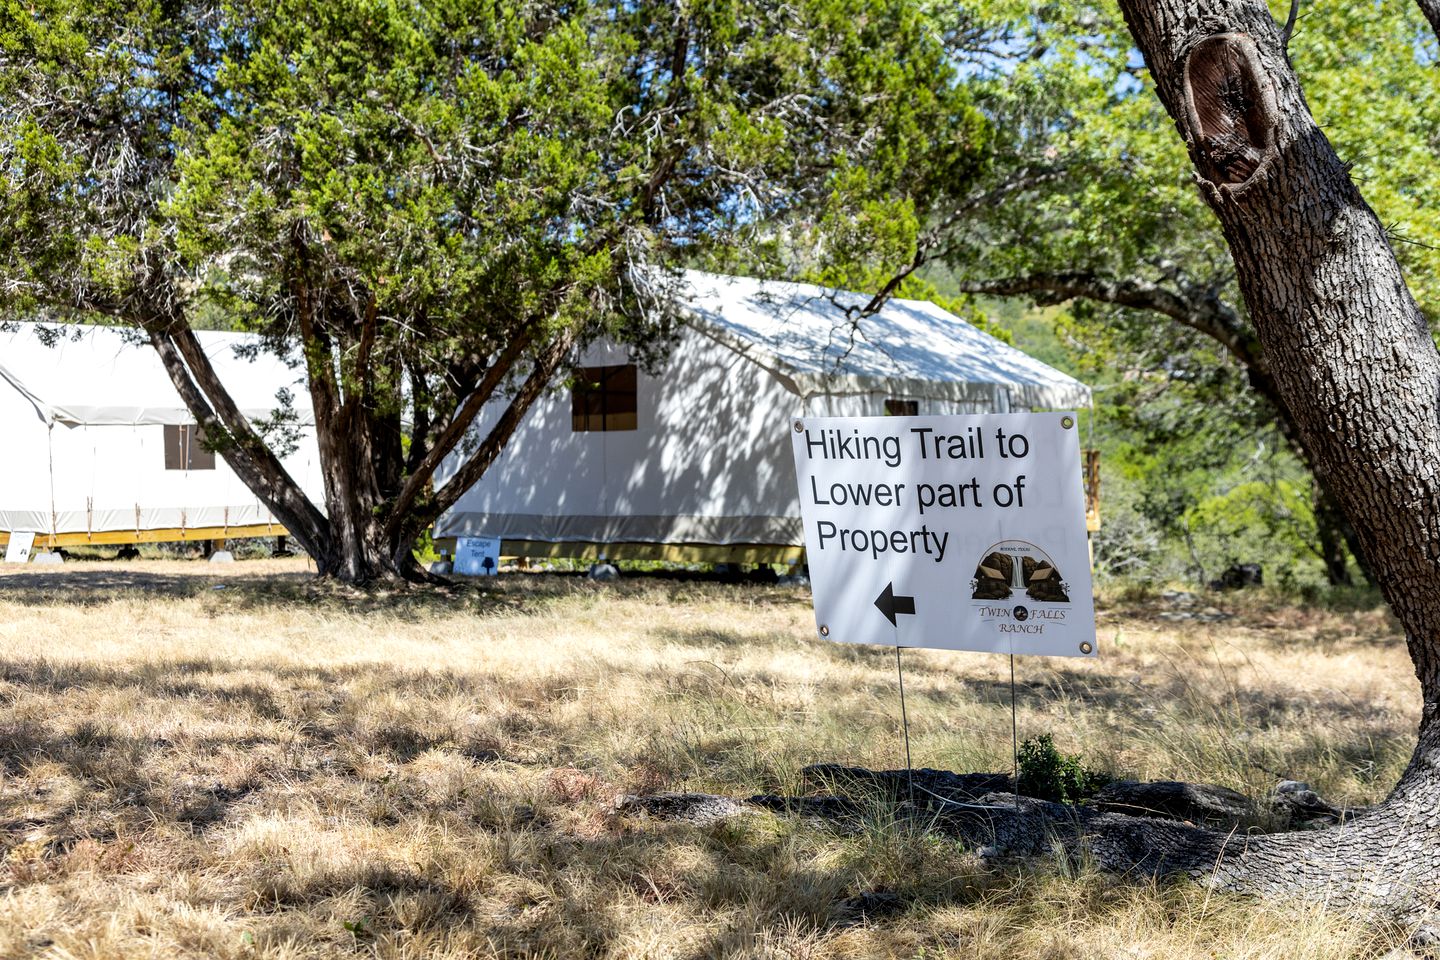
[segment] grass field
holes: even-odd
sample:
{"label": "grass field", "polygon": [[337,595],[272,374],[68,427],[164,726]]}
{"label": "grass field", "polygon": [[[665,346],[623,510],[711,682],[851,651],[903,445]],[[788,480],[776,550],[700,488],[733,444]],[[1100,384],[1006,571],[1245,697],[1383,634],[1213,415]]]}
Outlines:
{"label": "grass field", "polygon": [[[312,589],[301,561],[255,561],[221,569],[198,563],[84,563],[0,573],[0,957],[825,957],[980,958],[1363,957],[1384,954],[1391,933],[1320,911],[1210,896],[1196,886],[1129,883],[1053,862],[1020,872],[994,872],[957,844],[894,821],[882,807],[856,832],[761,813],[711,827],[618,817],[613,802],[622,793],[694,790],[740,795],[800,789],[800,768],[823,760],[892,768],[903,765],[893,651],[828,644],[815,638],[807,594],[786,588],[635,579],[602,586],[560,576],[516,576],[451,595],[364,596]],[[1221,622],[1163,620],[1160,602],[1102,602],[1099,661],[1020,659],[1020,736],[1051,733],[1060,747],[1122,777],[1204,780],[1265,797],[1279,776],[1307,780],[1330,800],[1359,804],[1379,799],[1405,763],[1418,713],[1418,690],[1396,628],[1383,611],[1332,612],[1248,596]],[[1009,663],[1001,657],[908,650],[905,677],[916,764],[962,771],[1010,769]],[[856,917],[847,900],[877,890],[897,895],[899,908],[883,918]]]}

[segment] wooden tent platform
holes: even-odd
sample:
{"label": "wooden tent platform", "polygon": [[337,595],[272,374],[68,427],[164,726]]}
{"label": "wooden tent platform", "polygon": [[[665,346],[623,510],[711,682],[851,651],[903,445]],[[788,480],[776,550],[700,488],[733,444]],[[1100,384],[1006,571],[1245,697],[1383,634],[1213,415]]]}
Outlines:
{"label": "wooden tent platform", "polygon": [[[119,545],[135,545],[145,543],[198,541],[219,541],[243,538],[288,536],[288,531],[283,525],[272,523],[242,526],[175,528],[140,530],[95,531],[82,533],[36,534],[34,547],[42,549],[65,547]],[[9,544],[10,532],[0,530],[0,548]]]}

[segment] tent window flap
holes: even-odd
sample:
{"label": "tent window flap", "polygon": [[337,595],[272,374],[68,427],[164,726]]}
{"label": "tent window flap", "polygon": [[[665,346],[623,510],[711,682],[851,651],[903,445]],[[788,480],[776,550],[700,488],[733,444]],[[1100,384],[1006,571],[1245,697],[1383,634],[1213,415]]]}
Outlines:
{"label": "tent window flap", "polygon": [[206,449],[202,444],[203,434],[198,425],[164,425],[164,453],[166,470],[212,470],[216,468],[216,457],[214,451]]}
{"label": "tent window flap", "polygon": [[637,377],[636,364],[626,364],[575,368],[572,390],[572,430],[576,432],[636,430],[638,424]]}

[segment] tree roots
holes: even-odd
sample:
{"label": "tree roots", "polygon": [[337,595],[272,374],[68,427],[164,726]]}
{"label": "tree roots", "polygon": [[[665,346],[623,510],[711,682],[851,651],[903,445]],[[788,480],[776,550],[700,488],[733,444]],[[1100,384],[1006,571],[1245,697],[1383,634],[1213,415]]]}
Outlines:
{"label": "tree roots", "polygon": [[1405,815],[1388,804],[1352,815],[1332,807],[1307,790],[1299,806],[1283,796],[1303,783],[1278,793],[1270,826],[1281,825],[1288,813],[1290,829],[1259,833],[1263,813],[1232,791],[1204,785],[1166,782],[1116,785],[1081,806],[1016,795],[1008,774],[961,774],[927,769],[880,771],[826,764],[805,770],[810,796],[759,795],[742,800],[705,794],[671,794],[621,797],[617,802],[618,813],[706,823],[763,810],[827,822],[841,829],[860,829],[882,804],[923,829],[951,835],[997,865],[1064,856],[1131,879],[1187,878],[1218,890],[1311,901],[1413,923],[1434,916],[1440,885],[1433,881],[1440,850],[1397,848],[1394,838],[1405,833]]}

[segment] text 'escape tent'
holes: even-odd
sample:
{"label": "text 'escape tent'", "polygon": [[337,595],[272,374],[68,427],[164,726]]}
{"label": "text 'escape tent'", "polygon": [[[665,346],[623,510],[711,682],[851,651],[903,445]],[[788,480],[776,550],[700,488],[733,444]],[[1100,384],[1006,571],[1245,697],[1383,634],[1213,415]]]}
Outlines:
{"label": "text 'escape tent'", "polygon": [[[23,323],[0,335],[0,469],[0,543],[15,531],[35,531],[37,546],[65,546],[283,535],[286,531],[222,459],[207,447],[153,348],[109,327]],[[299,434],[297,449],[282,462],[312,498],[321,490],[312,419],[301,373],[265,352],[252,359],[237,355],[235,347],[254,343],[253,338],[233,333],[200,332],[196,335],[240,409],[254,422],[270,417],[278,409],[277,392],[286,388],[294,395]]]}
{"label": "text 'escape tent'", "polygon": [[[855,328],[849,319],[870,297],[810,285],[761,281],[687,271],[676,297],[685,324],[674,350],[655,376],[635,367],[623,347],[601,344],[590,349],[574,373],[574,387],[542,396],[490,470],[436,525],[436,537],[500,536],[506,554],[762,561],[797,558],[804,544],[788,429],[794,415],[839,416],[989,413],[1088,407],[1092,399],[1088,386],[981,331],[928,301],[894,300]],[[477,428],[487,432],[504,407],[499,402],[488,404]],[[440,483],[459,467],[454,454],[441,470]]]}

